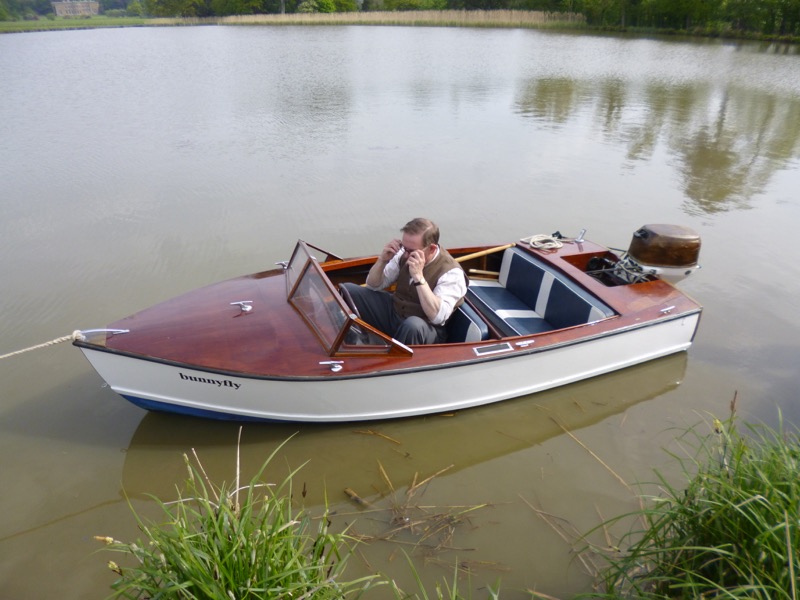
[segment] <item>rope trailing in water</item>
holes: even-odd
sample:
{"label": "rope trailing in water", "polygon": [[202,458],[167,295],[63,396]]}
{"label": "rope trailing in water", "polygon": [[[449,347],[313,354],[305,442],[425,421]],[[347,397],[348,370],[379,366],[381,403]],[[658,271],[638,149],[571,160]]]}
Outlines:
{"label": "rope trailing in water", "polygon": [[0,360],[2,360],[17,355],[25,353],[30,351],[47,347],[68,341],[73,341],[85,339],[81,331],[77,330],[70,335],[60,337],[50,341],[13,352],[0,356]]}
{"label": "rope trailing in water", "polygon": [[523,238],[519,241],[529,244],[531,247],[541,249],[557,249],[563,247],[563,242],[559,239],[549,235],[543,234],[538,234]]}

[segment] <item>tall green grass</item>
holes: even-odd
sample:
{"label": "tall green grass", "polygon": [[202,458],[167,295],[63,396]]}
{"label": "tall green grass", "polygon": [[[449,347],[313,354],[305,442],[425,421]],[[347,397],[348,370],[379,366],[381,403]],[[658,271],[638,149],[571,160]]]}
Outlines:
{"label": "tall green grass", "polygon": [[93,16],[89,18],[65,18],[41,19],[34,21],[0,21],[0,33],[65,29],[82,29],[104,27],[154,26],[230,25],[373,25],[455,27],[530,28],[544,29],[585,28],[585,17],[577,13],[549,13],[538,11],[508,10],[478,10],[470,11],[446,10],[442,11],[393,11],[322,13],[268,14],[197,18],[158,18]]}
{"label": "tall green grass", "polygon": [[52,19],[42,18],[33,20],[0,21],[0,34],[7,33],[15,33],[39,31],[105,28],[132,27],[148,25],[150,20],[139,17],[108,17],[100,15],[86,18],[69,18],[57,17]]}
{"label": "tall green grass", "polygon": [[578,13],[554,13],[538,11],[512,10],[421,10],[419,11],[377,11],[355,12],[240,15],[222,17],[163,19],[151,19],[153,25],[204,25],[208,24],[223,25],[387,25],[410,26],[464,27],[531,28],[542,28],[579,27],[585,26],[585,16]]}
{"label": "tall green grass", "polygon": [[195,464],[186,458],[189,474],[185,491],[175,503],[156,500],[163,516],[160,522],[146,521],[137,515],[136,519],[144,538],[131,543],[121,542],[109,537],[96,538],[107,543],[109,549],[124,555],[119,562],[109,561],[109,566],[119,577],[112,585],[114,598],[151,598],[170,599],[239,600],[272,598],[321,599],[343,598],[360,593],[372,584],[373,578],[369,577],[353,581],[342,581],[342,576],[349,551],[347,534],[330,532],[327,516],[313,520],[305,513],[292,507],[291,474],[278,485],[258,483],[274,453],[256,476],[244,487],[226,485],[216,486],[209,481],[199,461]]}
{"label": "tall green grass", "polygon": [[[133,512],[143,537],[131,543],[104,536],[95,536],[111,551],[121,555],[120,561],[109,561],[108,566],[118,577],[112,584],[112,598],[178,600],[329,600],[360,596],[372,588],[383,586],[383,593],[375,597],[402,600],[471,600],[458,586],[459,568],[454,567],[452,583],[444,580],[428,592],[410,558],[406,555],[416,590],[405,591],[395,581],[379,575],[350,580],[344,577],[347,560],[358,541],[344,533],[332,533],[327,513],[315,519],[292,505],[292,481],[298,470],[293,471],[278,485],[261,483],[263,475],[286,441],[274,451],[247,485],[239,486],[238,456],[235,483],[216,485],[211,482],[197,456],[184,456],[189,476],[177,501],[167,502],[154,498],[161,515],[161,520],[146,520]],[[489,589],[489,597],[493,600],[500,598],[497,591]]]}
{"label": "tall green grass", "polygon": [[777,431],[765,426],[748,426],[746,435],[735,430],[733,413],[726,425],[715,419],[713,433],[707,438],[693,429],[682,436],[692,451],[689,458],[675,456],[686,474],[687,486],[675,487],[657,473],[663,495],[649,498],[642,510],[604,523],[603,527],[633,516],[638,524],[620,541],[621,552],[609,558],[609,565],[600,576],[602,593],[587,594],[581,597],[654,599],[697,598],[747,598],[769,600],[798,599],[800,592],[800,450],[797,430],[787,431],[782,421]]}

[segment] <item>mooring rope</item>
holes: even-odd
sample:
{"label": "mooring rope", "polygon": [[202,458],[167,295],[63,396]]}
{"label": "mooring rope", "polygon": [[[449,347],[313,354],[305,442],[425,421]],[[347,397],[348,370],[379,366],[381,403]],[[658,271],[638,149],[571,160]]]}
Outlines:
{"label": "mooring rope", "polygon": [[557,249],[563,247],[563,242],[559,239],[549,235],[543,234],[538,234],[523,238],[519,241],[529,244],[531,247],[541,249]]}
{"label": "mooring rope", "polygon": [[85,339],[81,331],[77,330],[70,335],[61,337],[36,345],[0,356],[0,360],[2,360],[10,357],[28,352],[34,350],[47,347],[68,341],[82,340]]}

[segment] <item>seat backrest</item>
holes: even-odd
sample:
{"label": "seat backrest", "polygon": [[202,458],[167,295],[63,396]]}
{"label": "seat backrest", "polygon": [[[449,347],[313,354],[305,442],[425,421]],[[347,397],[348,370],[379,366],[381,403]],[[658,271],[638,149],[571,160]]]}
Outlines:
{"label": "seat backrest", "polygon": [[556,329],[592,322],[615,314],[613,310],[597,298],[548,265],[540,262],[519,248],[512,248],[505,251],[498,281],[508,290],[548,322]]}
{"label": "seat backrest", "polygon": [[452,343],[465,342],[478,342],[489,338],[489,330],[486,324],[472,307],[465,303],[456,308],[446,324],[447,334],[447,341]]}
{"label": "seat backrest", "polygon": [[613,310],[601,301],[570,282],[563,279],[556,278],[552,282],[543,315],[546,320],[558,329],[597,321],[615,314]]}
{"label": "seat backrest", "polygon": [[537,303],[546,271],[543,266],[521,250],[516,248],[510,248],[505,251],[498,280],[505,288],[533,310],[536,310]]}

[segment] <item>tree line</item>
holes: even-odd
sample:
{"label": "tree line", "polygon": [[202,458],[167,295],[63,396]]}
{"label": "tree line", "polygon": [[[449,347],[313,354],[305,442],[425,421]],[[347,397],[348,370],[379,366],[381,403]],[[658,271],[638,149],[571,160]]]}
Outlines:
{"label": "tree line", "polygon": [[[127,13],[132,16],[175,17],[200,17],[276,13],[427,10],[483,10],[502,9],[582,13],[590,26],[617,28],[640,28],[720,35],[746,35],[794,38],[800,37],[800,0],[100,0],[101,12]],[[0,0],[0,20],[35,18],[53,13],[50,0]]]}

